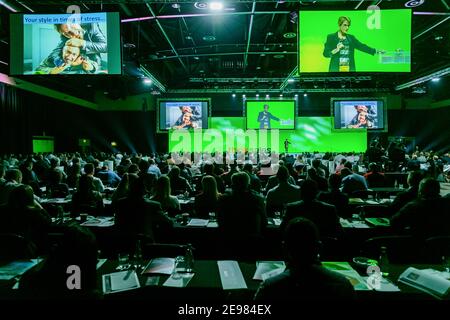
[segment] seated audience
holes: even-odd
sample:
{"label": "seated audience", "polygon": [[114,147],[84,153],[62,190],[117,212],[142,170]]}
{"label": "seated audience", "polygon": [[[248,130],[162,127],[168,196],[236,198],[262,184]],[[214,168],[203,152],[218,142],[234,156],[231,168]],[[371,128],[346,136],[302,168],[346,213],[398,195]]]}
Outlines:
{"label": "seated audience", "polygon": [[253,171],[253,165],[250,163],[245,163],[243,167],[243,172],[245,172],[249,175],[250,179],[250,189],[258,193],[262,192],[261,191],[261,181],[258,177]]}
{"label": "seated audience", "polygon": [[32,188],[27,185],[19,185],[11,190],[7,204],[0,207],[0,233],[9,233],[21,235],[26,239],[33,242],[37,246],[38,252],[42,253],[44,251],[46,243],[46,238],[51,222],[51,218],[44,208],[35,200]]}
{"label": "seated audience", "polygon": [[189,194],[193,191],[189,183],[185,178],[180,176],[180,168],[176,165],[171,168],[171,169],[168,175],[169,179],[170,179],[171,191],[173,195],[177,195],[186,193],[187,191]]}
{"label": "seated audience", "polygon": [[384,173],[379,172],[379,165],[375,163],[370,163],[369,166],[369,170],[370,171],[365,174],[364,175],[365,180],[366,179],[368,187],[371,188],[381,188],[386,186],[386,179],[384,175]]}
{"label": "seated audience", "polygon": [[71,204],[72,208],[72,214],[76,215],[82,213],[87,213],[93,215],[101,215],[103,212],[104,206],[102,197],[101,193],[94,189],[93,177],[89,175],[84,175],[80,177],[78,189],[73,196]]}
{"label": "seated audience", "polygon": [[49,172],[48,179],[47,190],[46,190],[48,198],[66,198],[70,193],[68,185],[66,183],[62,183],[63,176],[62,173],[58,170],[53,170]]}
{"label": "seated audience", "polygon": [[[87,299],[100,298],[102,294],[98,291],[96,270],[97,260],[97,245],[95,237],[88,229],[78,226],[72,225],[62,227],[61,233],[61,237],[42,263],[27,271],[21,278],[19,284],[19,290],[24,297],[30,299],[58,299],[56,300],[67,299],[72,302],[74,299]],[[68,273],[68,266],[77,265],[81,274],[79,278],[80,284],[80,289],[69,290],[67,283],[76,284],[76,282],[69,279],[72,273]]]}
{"label": "seated audience", "polygon": [[420,182],[418,193],[418,199],[410,202],[400,209],[400,211],[391,218],[391,226],[396,230],[400,232],[405,232],[419,238],[425,239],[434,236],[450,236],[450,199],[440,197],[440,186],[439,182],[432,178],[426,178]]}
{"label": "seated audience", "polygon": [[99,171],[98,170],[97,177],[101,180],[103,184],[109,187],[115,188],[120,183],[121,179],[115,172],[109,169],[107,165],[103,165]]}
{"label": "seated audience", "polygon": [[390,212],[393,214],[397,213],[403,206],[412,201],[417,199],[418,193],[419,185],[423,177],[422,173],[419,171],[412,171],[408,174],[407,183],[409,188],[405,191],[398,193],[390,206]]}
{"label": "seated audience", "polygon": [[220,193],[224,193],[225,191],[225,185],[223,181],[220,176],[215,173],[215,167],[214,163],[210,162],[205,162],[205,163],[203,166],[203,175],[208,175],[213,176],[216,180],[217,188]]}
{"label": "seated audience", "polygon": [[248,174],[244,172],[236,173],[232,176],[232,192],[223,195],[219,200],[218,211],[217,213],[219,229],[223,234],[225,238],[232,239],[237,242],[242,239],[246,239],[260,236],[267,225],[267,220],[265,212],[264,199],[258,194],[250,189],[250,178]]}
{"label": "seated audience", "polygon": [[324,202],[335,206],[339,217],[347,218],[351,217],[351,213],[349,205],[349,198],[347,195],[340,191],[341,180],[341,176],[337,174],[331,174],[328,179],[329,191],[325,192],[321,191],[317,199]]}
{"label": "seated audience", "polygon": [[279,182],[278,186],[275,187],[268,191],[266,198],[266,212],[268,216],[273,216],[273,213],[277,211],[282,212],[286,204],[301,200],[300,199],[300,189],[298,186],[294,185],[288,183],[289,175],[288,169],[284,166],[280,166],[276,175]]}
{"label": "seated audience", "polygon": [[0,185],[0,205],[4,205],[7,204],[9,197],[11,191],[22,183],[22,174],[20,170],[16,169],[10,169],[6,172],[5,177],[5,181],[4,183]]}
{"label": "seated audience", "polygon": [[336,272],[327,269],[320,264],[319,255],[321,245],[319,233],[315,225],[310,220],[303,218],[294,218],[287,225],[283,235],[283,245],[285,256],[286,270],[280,274],[272,277],[263,282],[260,286],[255,296],[255,300],[273,301],[312,300],[341,300],[354,299],[355,295],[353,287],[347,278]]}
{"label": "seated audience", "polygon": [[95,191],[100,192],[100,193],[104,192],[104,186],[100,178],[94,176],[95,172],[95,168],[93,163],[86,163],[84,167],[84,173],[88,176],[92,177],[92,183]]}
{"label": "seated audience", "polygon": [[316,182],[319,189],[319,191],[327,191],[328,189],[328,184],[326,179],[322,176],[318,175],[318,174],[315,168],[311,168],[307,170],[307,180],[312,180]]}
{"label": "seated audience", "polygon": [[349,168],[346,167],[341,170],[342,182],[341,181],[342,188],[342,192],[346,193],[346,194],[350,195],[354,192],[359,191],[364,191],[368,189],[366,181],[363,176],[360,175],[352,172]]}
{"label": "seated audience", "polygon": [[122,235],[135,236],[142,234],[155,241],[161,239],[161,236],[166,235],[172,225],[171,220],[164,214],[160,203],[152,200],[146,199],[147,194],[148,194],[143,176],[133,180],[129,187],[129,192],[127,197],[118,200],[115,221],[116,228]]}
{"label": "seated audience", "polygon": [[171,195],[171,190],[170,179],[166,175],[162,175],[156,182],[153,195],[150,200],[158,201],[161,205],[164,212],[169,212],[167,213],[172,217],[181,212],[180,204],[176,196]]}
{"label": "seated audience", "polygon": [[301,201],[294,202],[287,205],[286,212],[279,230],[284,230],[289,221],[296,217],[303,217],[312,221],[317,227],[320,233],[321,238],[324,237],[335,237],[339,235],[341,231],[341,227],[337,213],[336,208],[332,205],[327,204],[316,199],[318,192],[317,182],[311,180],[305,180],[305,181],[300,188],[301,192]]}
{"label": "seated audience", "polygon": [[201,184],[202,182],[202,192],[195,197],[195,212],[197,217],[208,219],[210,212],[217,212],[218,202],[221,195],[218,191],[216,181],[212,176],[207,175],[202,178]]}

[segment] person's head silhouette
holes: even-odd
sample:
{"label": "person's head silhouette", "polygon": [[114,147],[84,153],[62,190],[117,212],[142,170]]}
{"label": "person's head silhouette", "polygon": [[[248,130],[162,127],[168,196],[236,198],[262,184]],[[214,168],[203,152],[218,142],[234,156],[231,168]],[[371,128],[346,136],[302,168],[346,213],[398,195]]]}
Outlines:
{"label": "person's head silhouette", "polygon": [[306,218],[299,217],[291,220],[286,227],[283,236],[283,247],[285,254],[287,264],[292,267],[298,267],[307,266],[319,263],[319,253],[321,246],[321,244],[318,230],[314,223]]}

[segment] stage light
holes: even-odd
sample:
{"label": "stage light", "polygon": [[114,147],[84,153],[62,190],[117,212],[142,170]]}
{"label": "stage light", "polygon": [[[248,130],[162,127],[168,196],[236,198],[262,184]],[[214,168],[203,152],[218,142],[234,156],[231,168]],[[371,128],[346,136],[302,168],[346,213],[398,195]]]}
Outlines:
{"label": "stage light", "polygon": [[440,80],[440,78],[438,77],[434,78],[432,78],[431,81],[434,82],[439,82]]}
{"label": "stage light", "polygon": [[304,93],[303,96],[306,97],[308,96],[307,93]]}
{"label": "stage light", "polygon": [[246,95],[244,94],[243,93],[242,98],[246,98]]}
{"label": "stage light", "polygon": [[112,141],[111,144],[112,147],[116,147],[117,145],[118,144],[114,141]]}
{"label": "stage light", "polygon": [[278,95],[281,97],[283,97],[283,94]]}
{"label": "stage light", "polygon": [[437,71],[427,75],[408,82],[397,86],[394,88],[398,91],[406,88],[413,87],[430,80],[434,79],[439,78],[448,74],[450,74],[450,66],[445,68]]}
{"label": "stage light", "polygon": [[233,92],[232,97],[235,98],[236,96],[235,92],[234,94]]}
{"label": "stage light", "polygon": [[151,84],[152,84],[152,80],[147,78],[146,77],[143,81],[144,83],[148,85]]}
{"label": "stage light", "polygon": [[298,96],[298,94],[296,94],[293,96],[297,98]]}
{"label": "stage light", "polygon": [[295,80],[291,78],[289,80],[288,78],[288,83],[293,83]]}
{"label": "stage light", "polygon": [[209,8],[212,10],[222,10],[223,8],[223,3],[219,2],[212,2],[209,4]]}
{"label": "stage light", "polygon": [[269,99],[270,98],[269,94],[266,94],[266,99]]}
{"label": "stage light", "polygon": [[259,97],[259,94],[256,94],[256,97]]}

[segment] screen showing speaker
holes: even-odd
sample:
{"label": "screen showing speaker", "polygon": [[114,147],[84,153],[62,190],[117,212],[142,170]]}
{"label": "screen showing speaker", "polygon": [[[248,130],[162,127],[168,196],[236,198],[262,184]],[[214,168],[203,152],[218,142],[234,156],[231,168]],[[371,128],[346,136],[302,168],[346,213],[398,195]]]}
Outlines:
{"label": "screen showing speaker", "polygon": [[292,130],[295,129],[295,123],[296,113],[295,102],[294,100],[280,101],[269,100],[257,101],[250,101],[246,100],[246,119],[247,129],[288,129]]}
{"label": "screen showing speaker", "polygon": [[411,29],[412,13],[410,9],[385,10],[370,9],[362,11],[300,11],[299,16],[299,73],[325,72],[411,72]]}

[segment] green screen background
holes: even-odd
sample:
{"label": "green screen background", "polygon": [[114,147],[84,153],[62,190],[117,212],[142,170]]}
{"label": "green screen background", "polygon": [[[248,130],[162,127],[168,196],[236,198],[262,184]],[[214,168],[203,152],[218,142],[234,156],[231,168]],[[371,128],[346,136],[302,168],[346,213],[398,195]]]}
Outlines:
{"label": "green screen background", "polygon": [[[271,151],[284,152],[284,145],[283,143],[286,138],[292,143],[289,147],[289,152],[311,152],[315,151],[322,152],[365,152],[367,147],[367,131],[355,132],[332,132],[332,118],[328,117],[296,117],[296,130],[279,130],[278,145],[271,143],[272,136],[270,130],[252,130],[256,136],[256,144],[250,142],[250,139],[243,136],[235,139],[234,148],[237,150],[245,149],[251,151],[260,148],[271,148]],[[196,143],[193,131],[182,131],[186,134],[190,136],[190,141],[183,141],[180,136],[175,136],[181,131],[169,131],[169,152],[176,152],[184,151],[195,152],[210,152],[217,151],[221,152],[230,150],[226,148],[226,129],[239,130],[244,134],[245,122],[245,117],[216,117],[210,119],[210,128],[219,130],[224,138],[223,144],[218,146],[214,144],[214,136],[208,141],[208,137],[204,136],[202,140],[198,139]],[[261,134],[267,134],[267,139],[261,139],[262,143],[259,142]]]}
{"label": "green screen background", "polygon": [[[411,9],[404,9],[400,10],[380,10],[381,28],[371,30],[367,28],[367,20],[371,15],[365,11],[300,11],[299,18],[299,72],[328,72],[330,59],[323,56],[324,45],[326,41],[327,35],[338,31],[338,18],[341,16],[348,16],[351,20],[351,25],[349,29],[349,34],[353,35],[361,42],[373,48],[389,51],[400,49],[411,52]],[[359,72],[410,72],[410,64],[382,64],[378,63],[378,55],[373,56],[355,49],[355,54],[356,70]]]}
{"label": "green screen background", "polygon": [[[280,119],[280,121],[271,120],[271,129],[294,129],[295,113],[295,101],[273,101],[268,100],[264,101],[246,101],[247,129],[259,129],[260,123],[257,121],[259,113],[264,110],[264,105],[266,104],[270,105],[268,111],[274,116]],[[291,120],[293,124],[289,125],[281,125],[282,120]]]}

